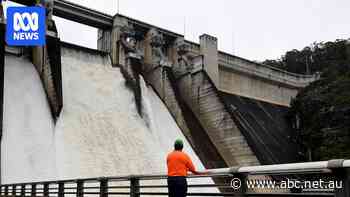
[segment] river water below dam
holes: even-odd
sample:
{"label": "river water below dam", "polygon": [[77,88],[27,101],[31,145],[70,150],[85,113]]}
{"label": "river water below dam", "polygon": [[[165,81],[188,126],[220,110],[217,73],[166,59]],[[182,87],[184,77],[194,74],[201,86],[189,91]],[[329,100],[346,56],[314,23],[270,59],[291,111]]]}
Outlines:
{"label": "river water below dam", "polygon": [[[166,156],[173,148],[173,141],[179,137],[185,140],[185,150],[191,157],[199,170],[204,168],[198,157],[187,141],[166,107],[150,86],[141,79],[142,99],[142,117],[137,113],[133,92],[126,87],[124,78],[119,69],[112,67],[109,56],[94,52],[64,47],[61,49],[62,60],[63,109],[56,123],[53,121],[46,95],[39,76],[33,65],[26,58],[6,55],[5,60],[4,120],[4,125],[1,149],[1,183],[29,182],[37,181],[108,176],[118,176],[134,174],[166,173]],[[206,182],[212,182],[209,178]]]}

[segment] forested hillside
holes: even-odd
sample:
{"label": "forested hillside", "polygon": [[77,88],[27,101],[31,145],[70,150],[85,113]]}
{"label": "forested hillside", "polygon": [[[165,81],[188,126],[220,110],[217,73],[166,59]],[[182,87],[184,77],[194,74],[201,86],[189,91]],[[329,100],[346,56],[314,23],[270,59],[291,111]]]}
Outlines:
{"label": "forested hillside", "polygon": [[350,158],[350,48],[349,43],[345,40],[337,40],[333,42],[319,43],[312,44],[311,47],[305,47],[302,51],[296,50],[289,51],[279,60],[266,60],[264,63],[292,72],[302,74],[313,74],[317,72],[321,72],[321,79],[311,84],[299,93],[295,99],[291,102],[291,107],[288,118],[291,124],[295,129],[295,140],[300,146],[300,155],[302,160],[325,160],[339,158]]}

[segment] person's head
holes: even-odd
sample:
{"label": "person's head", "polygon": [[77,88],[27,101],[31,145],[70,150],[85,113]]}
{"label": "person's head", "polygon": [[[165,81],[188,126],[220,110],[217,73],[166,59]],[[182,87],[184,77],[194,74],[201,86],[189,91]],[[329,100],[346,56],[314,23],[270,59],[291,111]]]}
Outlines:
{"label": "person's head", "polygon": [[175,143],[174,144],[174,149],[177,151],[182,151],[183,147],[183,141],[180,139],[176,139]]}

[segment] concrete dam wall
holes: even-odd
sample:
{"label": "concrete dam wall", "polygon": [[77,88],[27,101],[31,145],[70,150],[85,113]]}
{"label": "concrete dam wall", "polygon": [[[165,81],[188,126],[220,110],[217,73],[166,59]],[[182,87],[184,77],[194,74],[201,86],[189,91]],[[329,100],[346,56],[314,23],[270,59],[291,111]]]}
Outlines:
{"label": "concrete dam wall", "polygon": [[167,106],[185,135],[207,168],[222,167],[233,165],[245,165],[270,164],[294,162],[298,162],[298,157],[295,143],[293,141],[293,132],[286,119],[288,108],[286,107],[219,91],[211,81],[208,75],[203,70],[198,72],[186,74],[178,78],[174,74],[173,70],[167,67],[158,66],[146,72],[146,79],[156,90],[164,102]]}
{"label": "concrete dam wall", "polygon": [[182,77],[178,80],[178,83],[181,95],[184,99],[195,115],[198,118],[205,129],[209,137],[222,156],[225,162],[230,166],[244,165],[246,166],[260,164],[251,150],[241,132],[236,124],[233,120],[224,103],[220,100],[220,96],[217,94],[217,90],[214,84],[210,80],[207,74],[203,70],[195,73],[186,75]]}
{"label": "concrete dam wall", "polygon": [[[284,157],[285,152],[279,150],[262,154],[262,147],[271,150],[281,146],[288,146],[288,153],[295,154],[296,145],[291,138],[283,136],[291,136],[290,129],[287,125],[285,119],[281,117],[272,122],[269,113],[259,113],[253,118],[246,114],[251,114],[256,110],[260,111],[265,110],[256,105],[256,108],[243,105],[230,97],[226,97],[222,94],[245,96],[252,100],[268,103],[272,106],[288,106],[289,101],[297,93],[299,89],[316,79],[315,76],[301,76],[227,54],[218,50],[217,43],[217,38],[206,34],[200,36],[200,44],[193,43],[185,40],[182,36],[164,29],[121,15],[114,15],[113,20],[113,27],[109,29],[99,29],[98,44],[99,49],[109,52],[112,58],[113,65],[118,65],[132,73],[134,62],[138,62],[140,69],[136,72],[141,72],[145,79],[153,88],[168,108],[170,112],[200,158],[207,168],[235,165],[249,165],[282,163],[295,161],[295,157]],[[281,143],[276,143],[277,135],[284,138]],[[275,111],[278,115],[282,117],[284,113]],[[262,134],[270,137],[261,138]],[[240,106],[240,111],[235,110]],[[273,124],[269,127],[265,124]]]}
{"label": "concrete dam wall", "polygon": [[[1,180],[5,183],[58,179],[157,173],[166,171],[165,157],[171,151],[174,139],[179,137],[185,139],[186,150],[199,168],[217,168],[233,166],[285,163],[298,160],[296,146],[292,140],[293,132],[289,127],[284,118],[289,101],[302,88],[315,79],[315,76],[300,76],[227,54],[218,50],[218,42],[216,37],[205,34],[200,37],[200,45],[185,40],[183,36],[121,15],[111,17],[98,13],[102,18],[83,18],[77,22],[91,22],[95,25],[107,20],[108,25],[99,26],[98,43],[99,50],[88,49],[74,45],[60,42],[53,20],[48,17],[47,45],[42,47],[16,48],[21,52],[4,56],[4,86],[3,135],[1,149]],[[79,8],[81,12],[87,11],[93,15],[93,10]],[[74,18],[71,11],[69,20]],[[213,180],[220,183],[226,180]]]}
{"label": "concrete dam wall", "polygon": [[195,151],[207,169],[214,168],[221,168],[229,166],[225,162],[215,146],[209,138],[209,137],[202,125],[195,115],[192,110],[182,97],[180,93],[180,87],[177,86],[176,78],[174,74],[170,68],[166,67],[159,66],[152,69],[148,70],[144,73],[146,80],[155,90],[165,104],[181,129],[183,133],[189,141]]}
{"label": "concrete dam wall", "polygon": [[[1,179],[3,183],[34,181],[106,176],[116,176],[134,174],[165,173],[166,169],[165,159],[168,152],[172,150],[174,138],[182,138],[185,142],[185,150],[191,157],[198,168],[203,170],[204,166],[157,94],[141,78],[140,83],[142,94],[142,108],[143,118],[138,114],[133,93],[125,84],[125,80],[119,68],[113,67],[108,54],[86,49],[71,45],[64,44],[61,49],[62,71],[63,108],[55,124],[50,112],[50,108],[45,91],[37,71],[28,58],[5,54],[5,100],[3,137],[1,147],[2,160],[1,165],[2,175]],[[208,179],[208,184],[212,181]]]}
{"label": "concrete dam wall", "polygon": [[236,121],[240,124],[240,128],[244,131],[247,140],[255,154],[261,163],[262,164],[298,162],[297,146],[293,140],[294,132],[289,125],[287,119],[288,108],[283,106],[273,104],[241,96],[220,92],[221,97],[223,98],[227,105],[232,107],[233,113],[236,118]]}

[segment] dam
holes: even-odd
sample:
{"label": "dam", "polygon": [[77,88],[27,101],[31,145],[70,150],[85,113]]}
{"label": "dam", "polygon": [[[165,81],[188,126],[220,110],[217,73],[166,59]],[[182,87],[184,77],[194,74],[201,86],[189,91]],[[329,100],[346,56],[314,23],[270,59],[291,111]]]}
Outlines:
{"label": "dam", "polygon": [[[7,46],[4,41],[5,24],[1,26],[1,40],[2,81],[1,160],[1,183],[6,184],[74,179],[87,179],[93,177],[126,176],[134,174],[157,174],[166,172],[166,156],[173,148],[173,142],[177,137],[185,141],[185,150],[193,160],[197,169],[227,168],[233,166],[256,166],[299,162],[297,146],[293,140],[294,132],[285,119],[291,99],[295,97],[299,90],[319,78],[315,75],[298,75],[232,55],[218,50],[218,38],[205,34],[201,35],[198,43],[185,40],[184,36],[120,14],[112,16],[63,0],[54,0],[48,6],[46,46],[20,47]],[[91,49],[60,41],[53,15],[98,28],[97,49]],[[215,178],[206,178],[200,182],[208,184],[221,183],[226,180]],[[192,190],[217,193],[224,190],[214,188]],[[26,5],[33,5],[32,1],[14,1]],[[194,179],[189,183],[197,184],[198,180]]]}

